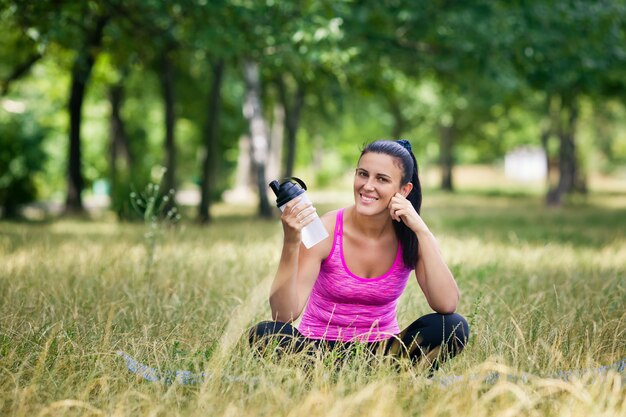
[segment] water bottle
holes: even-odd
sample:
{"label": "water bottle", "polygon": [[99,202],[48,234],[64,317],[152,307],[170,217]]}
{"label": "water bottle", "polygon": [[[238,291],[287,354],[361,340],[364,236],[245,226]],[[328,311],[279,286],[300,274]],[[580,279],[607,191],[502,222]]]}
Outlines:
{"label": "water bottle", "polygon": [[[286,204],[293,199],[297,197],[301,197],[301,203],[309,203],[310,200],[305,192],[307,188],[304,182],[298,178],[294,177],[290,177],[281,181],[273,180],[269,185],[277,197],[276,204],[282,213]],[[302,241],[306,248],[308,249],[328,237],[328,233],[317,213],[314,212],[315,220],[303,228],[301,233],[302,237]]]}

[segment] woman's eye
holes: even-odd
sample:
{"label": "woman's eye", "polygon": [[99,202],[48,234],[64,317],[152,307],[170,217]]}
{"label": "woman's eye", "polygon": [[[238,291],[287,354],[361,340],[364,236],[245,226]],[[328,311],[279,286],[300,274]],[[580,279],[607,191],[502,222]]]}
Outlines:
{"label": "woman's eye", "polygon": [[379,178],[380,183],[381,182],[384,182],[385,183],[389,181],[385,178],[381,178],[383,177]]}

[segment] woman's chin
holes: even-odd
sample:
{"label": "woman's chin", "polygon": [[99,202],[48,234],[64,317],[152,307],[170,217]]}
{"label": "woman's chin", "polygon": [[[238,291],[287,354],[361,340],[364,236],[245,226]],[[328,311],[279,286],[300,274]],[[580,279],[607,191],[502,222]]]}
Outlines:
{"label": "woman's chin", "polygon": [[362,215],[372,216],[373,215],[377,215],[385,211],[385,210],[381,208],[379,204],[362,204],[357,201],[355,205],[355,210],[357,214]]}

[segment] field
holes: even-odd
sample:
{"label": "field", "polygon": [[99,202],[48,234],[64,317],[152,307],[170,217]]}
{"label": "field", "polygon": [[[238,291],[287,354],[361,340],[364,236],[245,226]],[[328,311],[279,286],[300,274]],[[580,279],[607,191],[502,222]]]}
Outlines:
{"label": "field", "polygon": [[[262,221],[249,217],[250,208],[219,206],[214,224],[204,229],[184,220],[174,228],[165,227],[152,246],[145,236],[145,225],[97,221],[64,220],[38,223],[0,222],[0,415],[223,416],[493,416],[626,416],[625,374],[588,372],[566,380],[555,377],[558,371],[592,369],[626,358],[626,195],[606,193],[573,200],[563,209],[546,209],[539,197],[480,193],[452,195],[434,193],[426,196],[422,215],[435,233],[463,294],[458,311],[469,319],[472,333],[468,348],[428,380],[423,369],[402,364],[398,370],[385,361],[356,360],[333,366],[328,358],[253,356],[242,337],[248,326],[270,316],[266,297],[280,251],[281,229],[278,220]],[[211,374],[202,384],[188,385],[149,382],[128,371],[120,350],[163,372],[180,369]],[[398,316],[401,328],[429,310],[413,278],[399,304]],[[483,379],[495,370],[504,375],[496,381]],[[319,206],[319,212],[336,206]],[[451,376],[464,376],[455,383]]]}

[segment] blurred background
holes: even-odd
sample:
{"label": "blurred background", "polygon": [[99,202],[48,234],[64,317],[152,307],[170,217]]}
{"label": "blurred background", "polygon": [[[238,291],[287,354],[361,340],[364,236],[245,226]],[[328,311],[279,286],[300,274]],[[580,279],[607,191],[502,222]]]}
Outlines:
{"label": "blurred background", "polygon": [[318,191],[348,190],[360,147],[373,140],[406,138],[412,143],[426,188],[450,191],[476,190],[504,194],[532,194],[555,206],[566,204],[572,196],[592,192],[626,194],[626,1],[394,1],[154,0],[0,1],[0,217],[47,218],[65,214],[84,215],[100,209],[123,220],[135,217],[129,193],[161,180],[162,191],[173,189],[178,206],[185,207],[187,218],[210,223],[216,203],[251,204],[260,217],[271,217],[273,202],[267,184],[273,179],[297,175]]}

